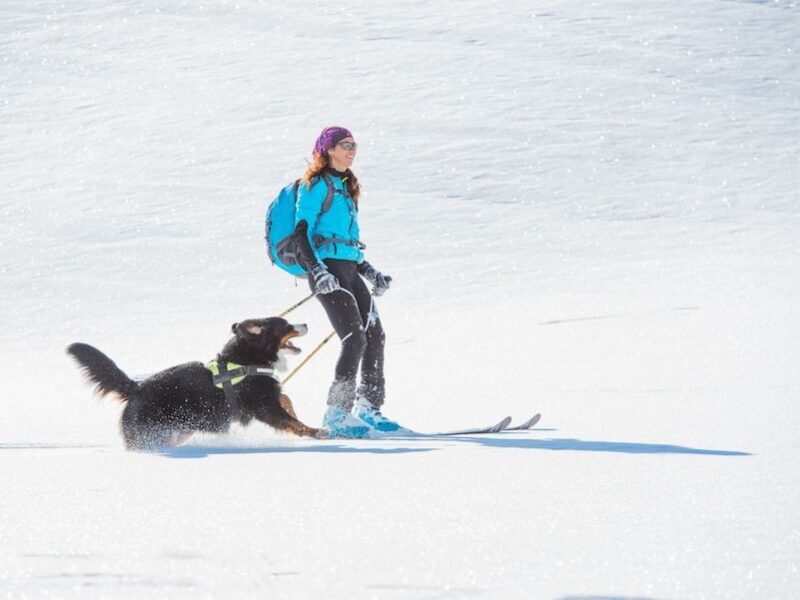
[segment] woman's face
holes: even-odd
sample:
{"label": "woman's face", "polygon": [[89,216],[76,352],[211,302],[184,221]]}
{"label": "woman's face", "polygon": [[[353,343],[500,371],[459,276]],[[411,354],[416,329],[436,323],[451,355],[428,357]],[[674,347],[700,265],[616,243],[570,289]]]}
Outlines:
{"label": "woman's face", "polygon": [[328,152],[331,159],[331,164],[333,168],[339,171],[344,171],[351,167],[356,154],[356,144],[353,137],[346,137],[330,150]]}

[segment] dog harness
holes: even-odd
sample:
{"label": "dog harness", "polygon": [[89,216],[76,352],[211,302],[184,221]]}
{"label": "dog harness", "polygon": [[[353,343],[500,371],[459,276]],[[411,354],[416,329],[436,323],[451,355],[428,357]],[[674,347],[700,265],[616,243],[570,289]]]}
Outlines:
{"label": "dog harness", "polygon": [[249,375],[269,376],[277,380],[275,376],[275,370],[267,367],[251,365],[239,365],[235,363],[220,363],[216,360],[212,360],[204,366],[212,373],[213,379],[213,384],[224,391],[226,401],[232,414],[237,414],[239,411],[239,403],[232,387],[241,382]]}

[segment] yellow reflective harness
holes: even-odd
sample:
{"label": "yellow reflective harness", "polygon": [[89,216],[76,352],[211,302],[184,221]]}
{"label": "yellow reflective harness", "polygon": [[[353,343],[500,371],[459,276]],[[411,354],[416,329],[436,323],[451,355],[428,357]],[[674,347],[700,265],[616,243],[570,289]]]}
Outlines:
{"label": "yellow reflective harness", "polygon": [[232,415],[239,412],[239,405],[233,390],[233,387],[244,380],[249,375],[255,375],[268,376],[277,380],[274,369],[262,366],[246,365],[241,365],[229,362],[221,364],[216,360],[212,360],[204,366],[212,373],[214,386],[224,391],[225,397]]}

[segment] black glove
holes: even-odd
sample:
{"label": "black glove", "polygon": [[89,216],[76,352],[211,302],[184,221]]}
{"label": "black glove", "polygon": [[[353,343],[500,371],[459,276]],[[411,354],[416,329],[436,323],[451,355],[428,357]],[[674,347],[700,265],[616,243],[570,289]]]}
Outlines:
{"label": "black glove", "polygon": [[372,294],[375,296],[381,296],[389,289],[392,279],[391,277],[376,270],[372,265],[365,261],[359,265],[358,271],[363,277],[373,284]]}
{"label": "black glove", "polygon": [[318,264],[309,271],[309,275],[313,278],[315,291],[320,294],[328,294],[341,289],[340,285],[335,276],[331,274],[323,264]]}

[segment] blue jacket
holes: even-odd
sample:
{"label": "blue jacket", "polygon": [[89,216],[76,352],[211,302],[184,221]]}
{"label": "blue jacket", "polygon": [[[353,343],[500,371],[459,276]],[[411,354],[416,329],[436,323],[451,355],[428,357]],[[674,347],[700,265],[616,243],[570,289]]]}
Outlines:
{"label": "blue jacket", "polygon": [[[308,237],[311,247],[320,261],[329,258],[353,261],[359,263],[365,259],[359,237],[359,230],[357,209],[355,204],[348,194],[347,189],[342,177],[328,170],[326,174],[331,180],[335,189],[332,203],[328,211],[320,215],[328,189],[326,182],[321,178],[317,179],[309,189],[304,182],[300,182],[298,191],[295,220],[295,226],[304,219],[308,224]],[[320,245],[321,238],[327,240]]]}

